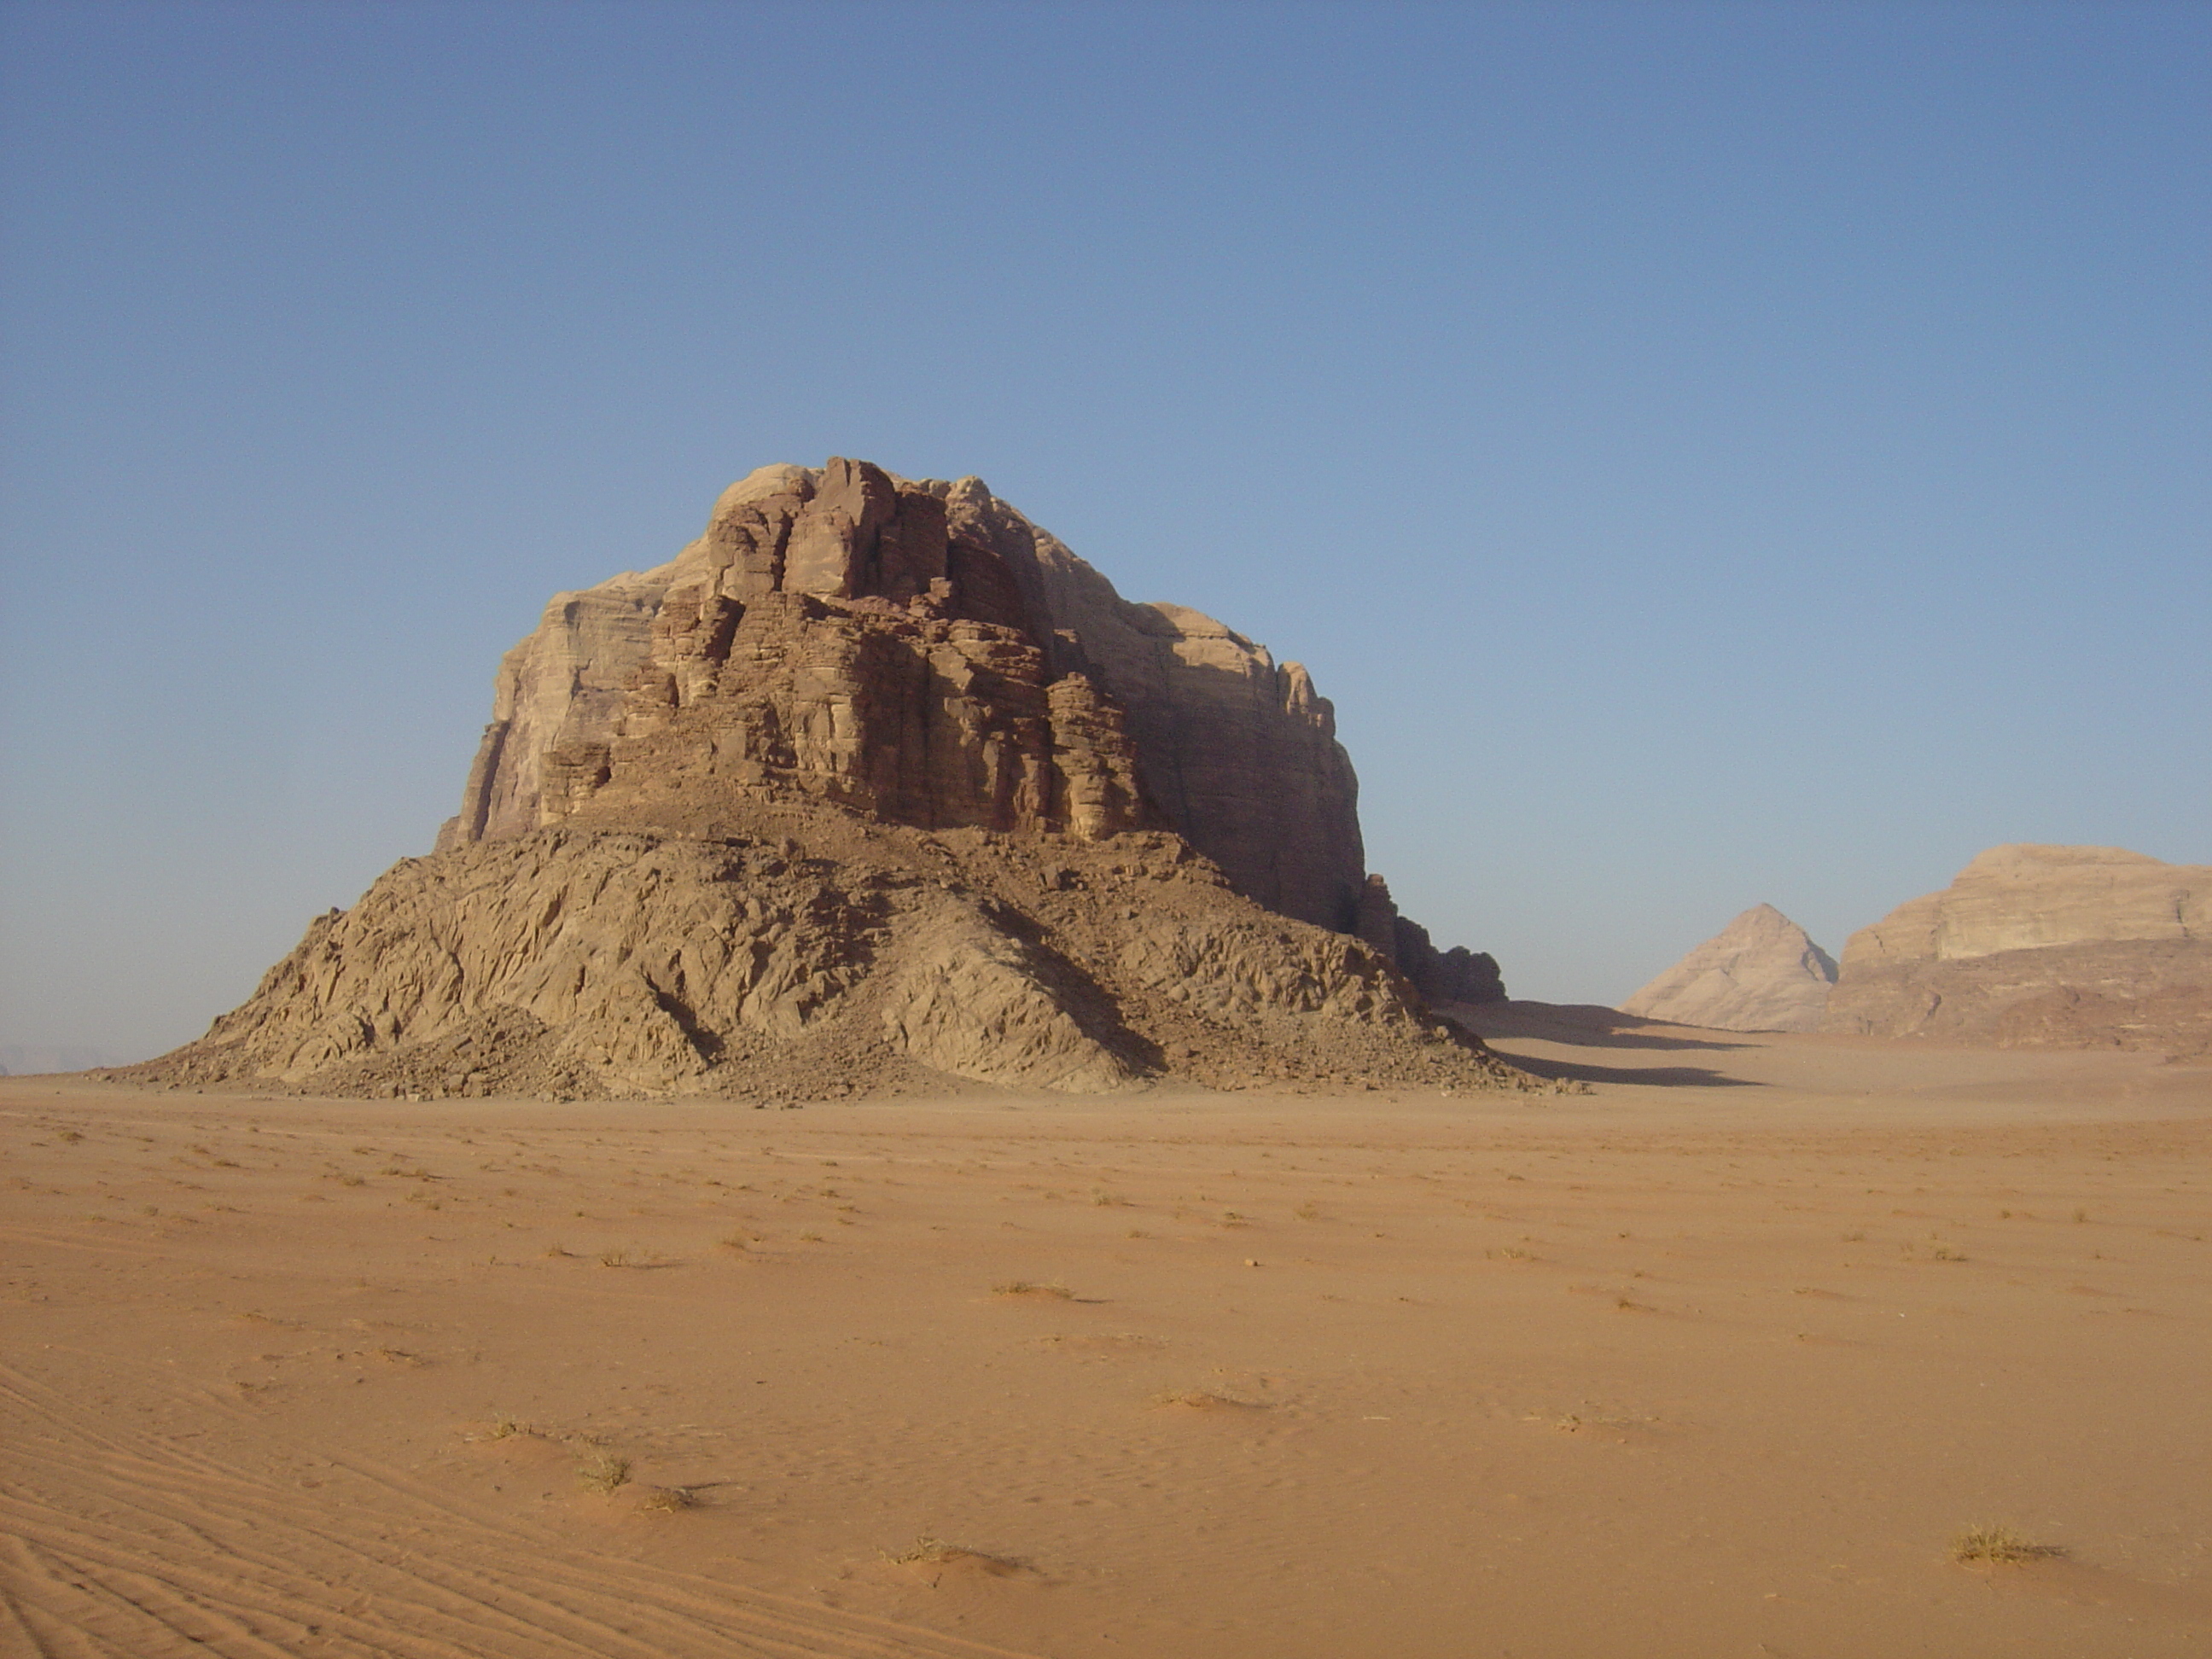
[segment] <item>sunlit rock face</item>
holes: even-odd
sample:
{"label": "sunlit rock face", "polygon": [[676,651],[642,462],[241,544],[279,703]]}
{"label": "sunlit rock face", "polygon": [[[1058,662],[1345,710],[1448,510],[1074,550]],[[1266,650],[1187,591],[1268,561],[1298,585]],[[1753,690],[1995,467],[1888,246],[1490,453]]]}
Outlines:
{"label": "sunlit rock face", "polygon": [[1836,963],[1796,924],[1771,905],[1762,903],[1741,914],[1724,928],[1620,1005],[1623,1012],[1680,1024],[1738,1031],[1802,1031],[1818,1029],[1838,970]]}
{"label": "sunlit rock face", "polygon": [[554,599],[539,625],[501,665],[491,722],[445,847],[523,834],[586,811],[674,813],[696,824],[718,799],[817,799],[915,827],[1047,830],[1097,839],[1139,826],[1176,829],[1267,908],[1334,929],[1350,930],[1365,874],[1352,769],[1306,672],[1195,611],[1123,601],[1106,579],[975,480],[907,482],[866,463],[835,459],[822,469],[767,466],[723,493],[703,534],[669,564]]}
{"label": "sunlit rock face", "polygon": [[2005,845],[1976,856],[1946,890],[1910,901],[1846,942],[1838,983],[1824,1015],[1824,1030],[1876,1035],[1947,1036],[2016,1045],[2124,1047],[2197,1054],[2212,1046],[2212,866],[2170,865],[2122,848]]}

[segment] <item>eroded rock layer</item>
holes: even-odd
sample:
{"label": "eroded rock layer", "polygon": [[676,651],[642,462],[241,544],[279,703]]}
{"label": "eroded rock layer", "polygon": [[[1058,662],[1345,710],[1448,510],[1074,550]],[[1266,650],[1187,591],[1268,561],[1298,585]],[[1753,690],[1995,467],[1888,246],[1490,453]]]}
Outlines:
{"label": "eroded rock layer", "polygon": [[1384,1081],[1472,1089],[1535,1086],[1453,1028],[1426,1015],[1405,981],[1359,940],[1270,914],[1231,891],[1221,872],[1170,832],[1132,832],[1109,842],[875,824],[824,807],[756,808],[745,832],[703,837],[562,825],[401,862],[349,910],[321,917],[251,998],[194,1045],[132,1071],[142,1079],[183,1084],[250,1080],[323,1094],[815,1097],[941,1088],[946,1079],[1092,1093],[1168,1075],[1218,1087]]}
{"label": "eroded rock layer", "polygon": [[1911,901],[1846,942],[1838,982],[1827,1004],[1822,1029],[1847,1034],[1947,1036],[2021,1046],[2121,1047],[2192,1055],[2212,1052],[2212,866],[2175,866],[2119,848],[2016,845],[1996,848],[1976,857],[1945,890]]}
{"label": "eroded rock layer", "polygon": [[1836,963],[1796,924],[1771,905],[1762,903],[1738,915],[1718,935],[1708,939],[1620,1005],[1621,1012],[1705,1029],[1745,1031],[1802,1031],[1817,1030],[1838,970]]}

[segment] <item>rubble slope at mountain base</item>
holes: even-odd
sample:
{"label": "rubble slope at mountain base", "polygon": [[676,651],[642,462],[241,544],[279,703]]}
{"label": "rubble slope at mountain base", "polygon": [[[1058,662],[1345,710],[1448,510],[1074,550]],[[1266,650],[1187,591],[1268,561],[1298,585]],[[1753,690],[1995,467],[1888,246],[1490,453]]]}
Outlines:
{"label": "rubble slope at mountain base", "polygon": [[318,918],[300,945],[200,1042],[117,1076],[179,1084],[246,1081],[323,1095],[704,1096],[813,1098],[943,1089],[947,1079],[1084,1094],[1170,1079],[1221,1088],[1289,1083],[1424,1085],[1464,1089],[1541,1087],[1424,1011],[1407,982],[1359,940],[1273,915],[1232,892],[1219,871],[1170,832],[1133,832],[1107,841],[885,826],[829,809],[764,805],[711,836],[571,825],[463,847],[395,866],[351,910]]}

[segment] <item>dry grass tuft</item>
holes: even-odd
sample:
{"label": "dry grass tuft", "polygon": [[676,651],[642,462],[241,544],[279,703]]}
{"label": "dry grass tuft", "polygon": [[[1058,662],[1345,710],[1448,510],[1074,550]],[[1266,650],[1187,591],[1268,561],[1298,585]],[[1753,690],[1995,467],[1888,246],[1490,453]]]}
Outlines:
{"label": "dry grass tuft", "polygon": [[975,1553],[927,1534],[922,1534],[904,1551],[895,1553],[886,1553],[885,1559],[897,1564],[942,1564]]}
{"label": "dry grass tuft", "polygon": [[690,1489],[683,1487],[655,1487],[641,1500],[641,1508],[651,1511],[670,1513],[678,1512],[697,1507],[698,1498]]}
{"label": "dry grass tuft", "polygon": [[[925,1533],[906,1549],[896,1553],[884,1552],[884,1559],[895,1565],[923,1569],[965,1568],[994,1577],[1012,1577],[1028,1571],[1023,1563],[955,1544]],[[933,1587],[938,1578],[933,1576],[930,1582]]]}
{"label": "dry grass tuft", "polygon": [[2037,1543],[2008,1525],[1985,1523],[1971,1527],[1954,1540],[1949,1549],[1953,1561],[1961,1564],[2019,1565],[2035,1560],[2057,1558],[2066,1553],[2063,1547]]}
{"label": "dry grass tuft", "polygon": [[995,1296],[1015,1297],[1025,1297],[1065,1300],[1072,1299],[1073,1291],[1062,1283],[1039,1283],[1020,1280],[1011,1280],[1000,1283],[992,1286],[992,1293]]}
{"label": "dry grass tuft", "polygon": [[595,1454],[579,1467],[577,1473],[580,1482],[589,1489],[611,1494],[630,1480],[632,1465],[627,1458],[601,1451]]}
{"label": "dry grass tuft", "polygon": [[1249,1411],[1261,1408],[1257,1402],[1237,1399],[1207,1390],[1190,1389],[1165,1391],[1152,1396],[1151,1403],[1156,1407],[1177,1408],[1201,1411]]}

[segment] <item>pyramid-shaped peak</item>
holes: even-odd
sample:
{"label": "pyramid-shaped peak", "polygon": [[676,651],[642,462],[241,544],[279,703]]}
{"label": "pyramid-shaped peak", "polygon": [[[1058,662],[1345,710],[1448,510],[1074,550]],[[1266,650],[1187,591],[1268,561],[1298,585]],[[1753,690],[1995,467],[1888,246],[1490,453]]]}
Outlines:
{"label": "pyramid-shaped peak", "polygon": [[1677,1024],[1735,1031],[1815,1030],[1837,975],[1836,963],[1796,923],[1774,906],[1763,902],[1740,914],[1723,928],[1619,1006],[1624,1012]]}

